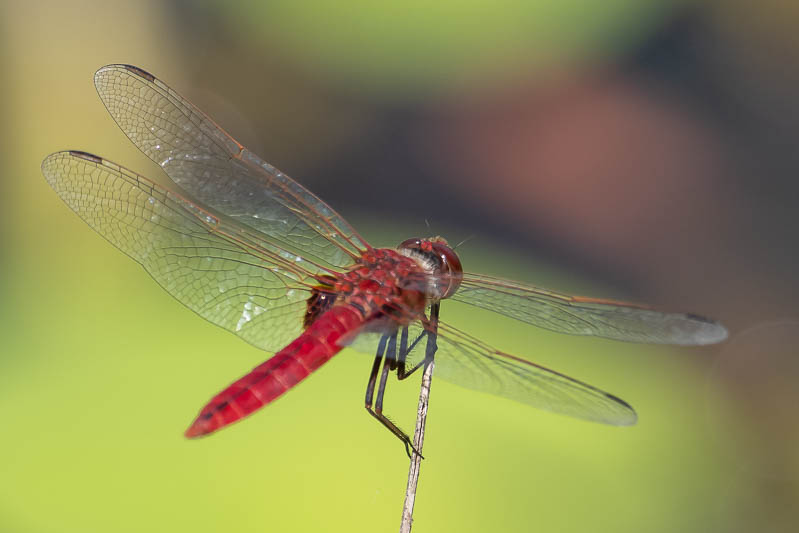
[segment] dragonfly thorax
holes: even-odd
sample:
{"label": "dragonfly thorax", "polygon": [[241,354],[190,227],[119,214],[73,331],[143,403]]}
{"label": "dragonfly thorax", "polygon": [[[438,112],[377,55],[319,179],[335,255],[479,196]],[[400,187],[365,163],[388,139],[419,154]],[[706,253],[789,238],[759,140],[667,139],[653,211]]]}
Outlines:
{"label": "dragonfly thorax", "polygon": [[384,248],[370,250],[363,254],[349,270],[333,275],[325,275],[317,277],[319,285],[313,288],[311,295],[307,302],[307,308],[304,320],[304,328],[308,327],[324,313],[336,305],[348,305],[354,307],[367,320],[386,318],[397,324],[406,324],[416,319],[424,310],[430,298],[428,294],[431,283],[427,268],[423,267],[419,261],[392,249]]}

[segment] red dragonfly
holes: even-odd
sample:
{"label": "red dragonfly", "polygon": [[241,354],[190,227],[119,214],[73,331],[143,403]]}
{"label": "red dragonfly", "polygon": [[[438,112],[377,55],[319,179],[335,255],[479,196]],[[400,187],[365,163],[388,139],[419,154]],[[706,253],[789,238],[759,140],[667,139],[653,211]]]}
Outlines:
{"label": "red dragonfly", "polygon": [[[723,325],[693,314],[665,313],[635,304],[568,295],[495,277],[463,273],[459,258],[442,238],[408,239],[395,248],[375,248],[365,241],[343,218],[317,196],[239,144],[206,115],[153,75],[130,65],[109,65],[95,72],[95,85],[104,105],[130,140],[165,171],[178,188],[168,189],[106,159],[80,151],[55,152],[44,160],[41,168],[48,182],[67,205],[106,239],[141,264],[163,288],[200,316],[274,355],[211,399],[186,432],[187,438],[209,434],[248,415],[282,395],[348,345],[377,351],[366,394],[366,409],[410,447],[410,438],[382,414],[382,401],[387,375],[394,370],[402,380],[435,354],[437,376],[468,388],[492,393],[558,413],[612,425],[634,425],[637,413],[624,401],[590,385],[499,350],[438,319],[439,301],[448,298],[505,315],[518,321],[563,333],[595,336],[626,341],[696,345],[719,342],[727,336]],[[383,366],[375,409],[372,405],[381,362]]]}

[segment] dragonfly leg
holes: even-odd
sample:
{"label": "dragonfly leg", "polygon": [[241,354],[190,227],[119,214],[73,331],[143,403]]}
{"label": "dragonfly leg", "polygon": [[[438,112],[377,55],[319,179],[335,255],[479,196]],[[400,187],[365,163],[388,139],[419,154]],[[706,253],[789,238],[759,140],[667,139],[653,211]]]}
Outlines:
{"label": "dragonfly leg", "polygon": [[414,367],[407,371],[405,365],[408,353],[413,350],[418,343],[428,335],[428,332],[425,330],[417,336],[415,340],[408,346],[408,327],[402,329],[402,333],[399,353],[395,364],[397,369],[397,376],[399,380],[403,380],[409,377],[420,368],[424,366],[426,359],[419,362]]}
{"label": "dragonfly leg", "polygon": [[[368,412],[403,442],[407,455],[411,458],[411,449],[415,454],[421,455],[414,447],[409,436],[405,433],[383,413],[383,400],[389,372],[396,368],[396,361],[392,355],[397,353],[396,333],[390,336],[383,337],[380,342],[370,375],[366,393],[365,406]],[[383,363],[383,370],[377,392],[377,399],[373,410],[372,406],[377,378],[380,367],[381,359]]]}
{"label": "dragonfly leg", "polygon": [[[423,330],[409,346],[407,342],[408,338],[408,329],[403,327],[399,355],[397,359],[397,375],[399,380],[404,380],[415,372],[420,368],[424,367],[428,361],[432,360],[437,349],[436,340],[436,336],[439,314],[440,304],[436,303],[431,306],[430,317],[423,321],[425,326]],[[405,365],[407,354],[411,352],[422,339],[427,339],[425,358],[410,369],[406,372]]]}
{"label": "dragonfly leg", "polygon": [[380,340],[368,383],[366,391],[365,401],[366,409],[371,412],[371,408],[374,396],[374,390],[377,376],[386,346],[388,336],[383,336]]}

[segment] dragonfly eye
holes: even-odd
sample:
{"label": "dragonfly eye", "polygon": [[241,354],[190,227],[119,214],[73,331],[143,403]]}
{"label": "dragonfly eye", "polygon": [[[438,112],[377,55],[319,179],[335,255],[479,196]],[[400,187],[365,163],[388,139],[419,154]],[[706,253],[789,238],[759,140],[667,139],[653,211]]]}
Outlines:
{"label": "dragonfly eye", "polygon": [[442,292],[442,299],[450,297],[456,292],[460,285],[463,275],[462,265],[458,256],[446,243],[433,241],[432,243],[432,252],[439,262],[440,275]]}
{"label": "dragonfly eye", "polygon": [[449,247],[444,239],[437,237],[430,239],[411,238],[404,241],[397,248],[411,250],[431,260],[435,267],[435,273],[438,299],[443,299],[451,296],[457,291],[463,276],[461,263],[456,253]]}
{"label": "dragonfly eye", "polygon": [[421,251],[422,239],[418,238],[411,238],[406,240],[399,244],[398,249],[407,249]]}

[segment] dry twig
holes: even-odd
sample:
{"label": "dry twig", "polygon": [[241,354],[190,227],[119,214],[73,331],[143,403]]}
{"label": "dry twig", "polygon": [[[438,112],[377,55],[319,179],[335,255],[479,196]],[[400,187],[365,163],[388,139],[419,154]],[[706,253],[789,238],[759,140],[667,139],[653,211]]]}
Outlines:
{"label": "dry twig", "polygon": [[428,337],[426,353],[426,359],[420,392],[415,430],[413,440],[413,448],[419,452],[412,453],[401,523],[400,533],[410,533],[413,520],[413,513],[422,457],[422,450],[432,377],[434,366],[434,356],[436,349],[436,334],[439,311],[439,304],[434,304],[431,309],[430,318],[430,333]]}

